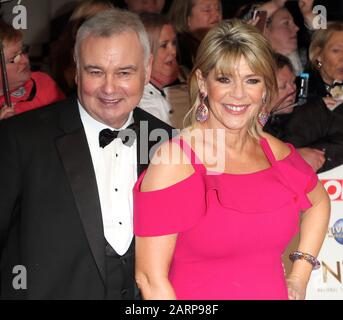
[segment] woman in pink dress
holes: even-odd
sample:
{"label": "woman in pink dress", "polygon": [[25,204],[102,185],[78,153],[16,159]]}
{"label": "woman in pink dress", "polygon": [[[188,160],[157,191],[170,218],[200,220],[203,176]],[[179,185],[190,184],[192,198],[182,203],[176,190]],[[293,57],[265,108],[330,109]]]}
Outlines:
{"label": "woman in pink dress", "polygon": [[[145,299],[304,299],[307,285],[312,269],[318,267],[317,257],[327,229],[330,209],[328,196],[311,168],[292,147],[261,131],[267,112],[276,91],[276,83],[272,51],[267,41],[255,27],[234,20],[223,22],[209,32],[201,43],[190,79],[191,103],[190,126],[176,138],[164,144],[156,151],[148,170],[141,175],[134,188],[134,228],[136,236],[136,281]],[[291,239],[300,229],[300,238],[298,250],[290,256],[294,262],[292,271],[286,282],[282,262],[282,254]]]}

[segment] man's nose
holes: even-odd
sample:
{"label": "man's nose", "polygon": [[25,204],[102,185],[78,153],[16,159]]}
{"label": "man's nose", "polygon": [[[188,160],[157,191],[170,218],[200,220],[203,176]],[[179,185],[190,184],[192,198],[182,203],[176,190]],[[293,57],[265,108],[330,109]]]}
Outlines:
{"label": "man's nose", "polygon": [[116,81],[113,76],[106,76],[104,79],[104,80],[103,84],[101,88],[104,93],[108,95],[112,94],[117,91],[116,90],[117,85]]}

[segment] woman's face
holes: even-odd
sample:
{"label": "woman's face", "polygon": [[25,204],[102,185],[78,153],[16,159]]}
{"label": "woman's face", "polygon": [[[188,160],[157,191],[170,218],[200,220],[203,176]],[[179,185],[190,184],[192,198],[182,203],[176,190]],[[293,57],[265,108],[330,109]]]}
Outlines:
{"label": "woman's face", "polygon": [[323,79],[326,83],[331,84],[335,81],[342,82],[343,80],[343,31],[336,31],[335,33],[334,31],[325,45],[318,58],[318,59],[322,64],[320,71],[321,75]]}
{"label": "woman's face", "polygon": [[265,35],[268,39],[274,50],[279,53],[285,55],[289,54],[297,50],[297,33],[299,29],[295,24],[292,16],[287,9],[280,9],[273,14],[271,22],[265,30]]}
{"label": "woman's face", "polygon": [[249,67],[244,57],[242,57],[231,74],[216,74],[214,70],[211,71],[206,79],[203,79],[199,70],[197,73],[199,89],[207,95],[210,111],[210,116],[207,123],[211,128],[225,128],[233,132],[242,132],[247,130],[251,120],[254,117],[259,113],[262,106],[262,98],[266,91],[265,82],[263,77],[256,74]]}
{"label": "woman's face", "polygon": [[221,21],[222,17],[219,0],[196,0],[194,5],[188,18],[188,27],[191,33],[195,35],[196,37],[201,39],[206,33],[209,29],[217,25]]}
{"label": "woman's face", "polygon": [[152,78],[158,78],[161,76],[165,78],[173,77],[173,78],[177,77],[178,71],[178,65],[176,59],[176,34],[173,28],[170,24],[167,24],[162,27],[159,39],[157,52],[154,57],[153,65],[152,70]]}
{"label": "woman's face", "polygon": [[6,63],[8,80],[10,90],[16,89],[25,84],[29,79],[31,75],[30,65],[29,60],[26,54],[22,53],[23,44],[21,40],[14,42],[10,42],[4,41],[4,51]]}

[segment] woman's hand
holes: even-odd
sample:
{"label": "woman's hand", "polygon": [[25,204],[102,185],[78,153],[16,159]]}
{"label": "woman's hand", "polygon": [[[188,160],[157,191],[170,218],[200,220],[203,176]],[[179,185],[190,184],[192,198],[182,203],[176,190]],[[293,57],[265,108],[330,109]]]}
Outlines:
{"label": "woman's hand", "polygon": [[13,107],[9,107],[5,106],[0,110],[0,120],[5,119],[11,117],[15,115],[15,111]]}
{"label": "woman's hand", "polygon": [[325,97],[323,97],[323,100],[329,110],[330,109],[332,112],[338,105],[342,104],[342,100],[338,100],[338,101],[335,99],[329,96]]}
{"label": "woman's hand", "polygon": [[299,0],[298,3],[298,5],[304,19],[305,24],[308,28],[312,29],[312,23],[315,16],[315,15],[312,10],[313,10],[313,6],[314,0]]}
{"label": "woman's hand", "polygon": [[309,16],[314,14],[312,12],[314,0],[299,0],[298,3],[299,8],[304,18]]}
{"label": "woman's hand", "polygon": [[254,17],[256,18],[252,18],[246,21],[246,24],[254,26],[256,26],[258,22],[260,19],[260,17],[258,16]]}
{"label": "woman's hand", "polygon": [[304,300],[306,295],[306,292],[307,282],[301,279],[301,277],[291,273],[288,279],[287,279],[288,299],[291,300]]}

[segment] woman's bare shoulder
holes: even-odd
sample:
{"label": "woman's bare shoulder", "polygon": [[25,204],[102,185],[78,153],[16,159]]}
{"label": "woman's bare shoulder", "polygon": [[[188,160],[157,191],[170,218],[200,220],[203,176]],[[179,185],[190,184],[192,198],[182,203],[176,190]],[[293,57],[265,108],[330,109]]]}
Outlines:
{"label": "woman's bare shoulder", "polygon": [[169,140],[160,145],[156,150],[152,158],[148,168],[141,185],[141,191],[145,192],[163,189],[175,184],[187,178],[193,174],[194,170],[187,156],[183,152],[179,144],[175,141]]}
{"label": "woman's bare shoulder", "polygon": [[263,137],[267,140],[272,151],[277,161],[282,160],[286,158],[291,152],[291,148],[285,143],[277,138],[267,133],[263,133]]}

